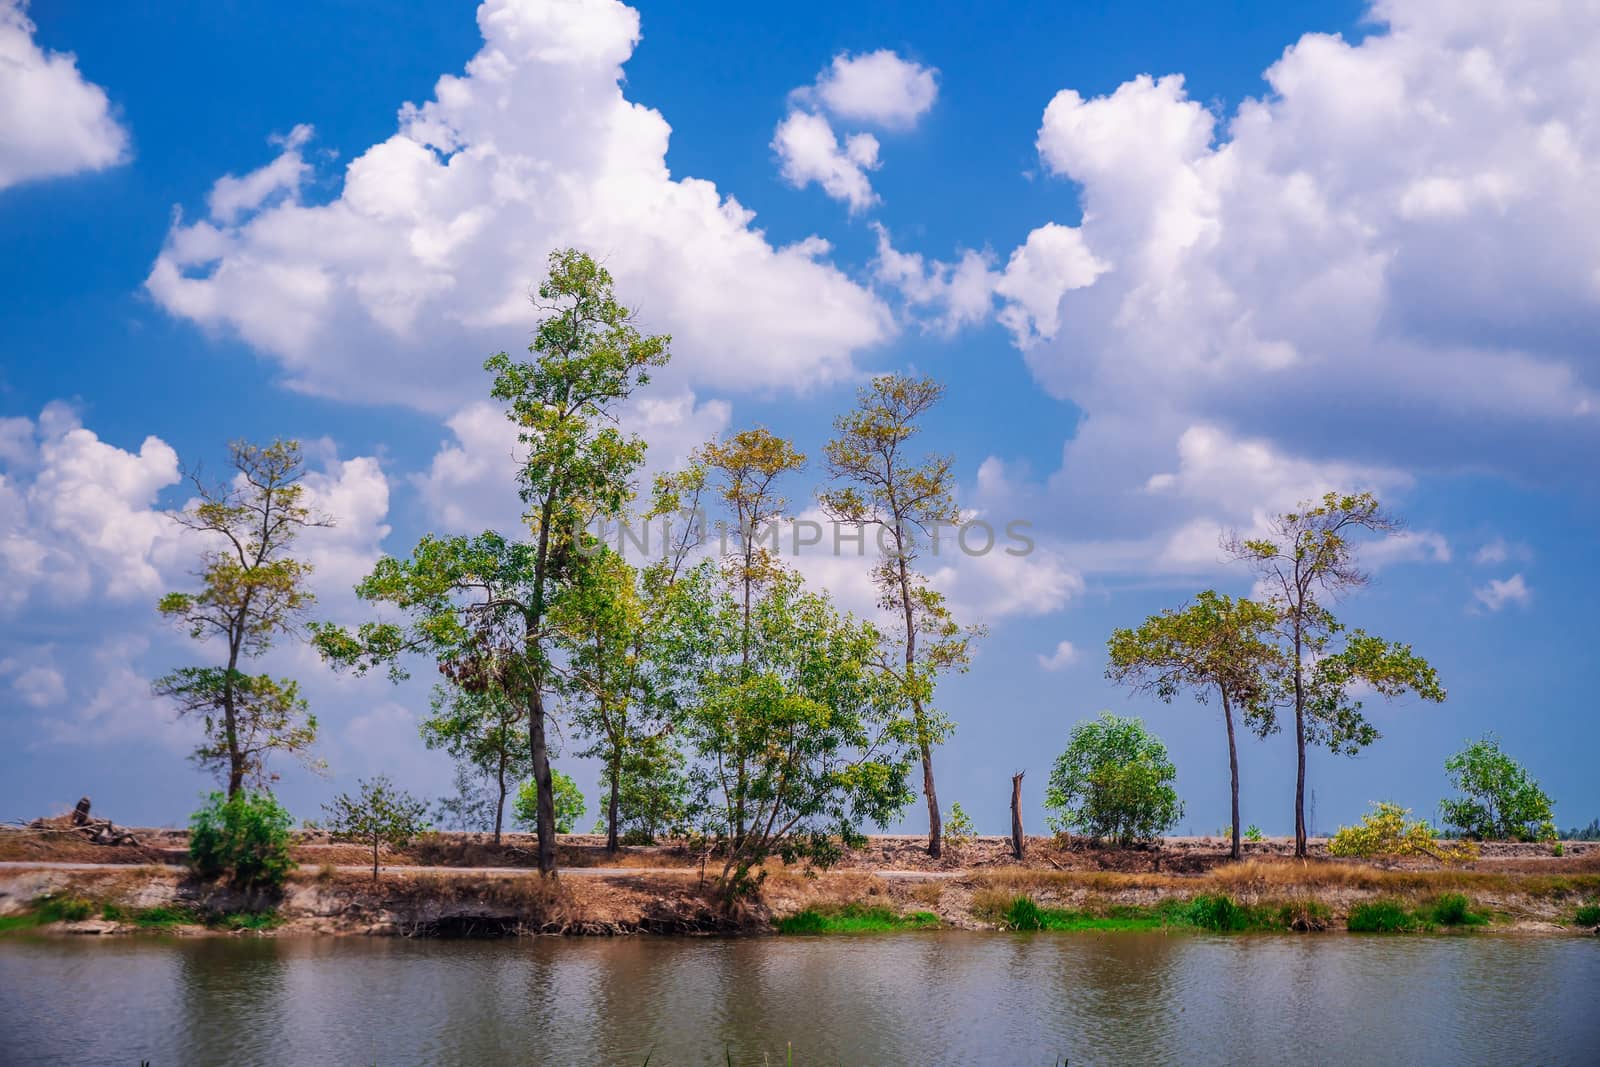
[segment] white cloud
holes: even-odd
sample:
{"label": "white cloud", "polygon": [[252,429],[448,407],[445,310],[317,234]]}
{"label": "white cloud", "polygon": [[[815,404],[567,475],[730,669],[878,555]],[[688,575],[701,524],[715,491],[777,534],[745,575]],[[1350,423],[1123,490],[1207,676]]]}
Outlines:
{"label": "white cloud", "polygon": [[241,177],[226,175],[216,181],[208,198],[208,206],[212,217],[223,223],[233,223],[242,214],[255,211],[278,195],[297,196],[302,183],[312,170],[299,150],[312,139],[314,131],[310,125],[296,125],[285,138],[272,138],[271,143],[282,145],[283,152],[269,164]]}
{"label": "white cloud", "polygon": [[1438,531],[1405,529],[1378,540],[1365,544],[1358,550],[1362,563],[1373,568],[1379,568],[1400,562],[1422,562],[1449,563],[1454,556],[1447,538]]}
{"label": "white cloud", "polygon": [[895,328],[886,306],[824,259],[829,245],[817,238],[774,248],[742,205],[705,180],[672,177],[665,162],[670,127],[661,114],[622,95],[622,67],[639,39],[638,13],[614,0],[487,0],[477,14],[485,44],[460,76],[442,76],[428,102],[401,108],[397,133],[355,155],[336,197],[321,205],[304,201],[303,137],[291,136],[267,171],[232,179],[210,219],[175,223],[146,283],[150,293],[169,312],[207,327],[228,329],[279,361],[295,387],[348,399],[400,402],[443,414],[458,411],[484,388],[476,369],[486,354],[523,345],[536,317],[528,299],[552,248],[573,245],[597,255],[615,275],[619,291],[650,329],[673,333],[676,357],[666,379],[741,389],[823,385],[851,374],[855,353],[889,339]]}
{"label": "white cloud", "polygon": [[1496,537],[1481,546],[1474,555],[1473,562],[1480,566],[1497,565],[1511,560],[1528,561],[1533,558],[1533,551],[1528,545],[1518,542],[1510,542],[1502,537]]}
{"label": "white cloud", "polygon": [[796,99],[816,103],[840,119],[891,128],[907,128],[915,125],[933,105],[938,93],[937,70],[902,58],[892,50],[881,49],[856,55],[842,52],[819,75],[814,86],[795,91]]}
{"label": "white cloud", "polygon": [[993,295],[1001,276],[991,268],[992,255],[967,249],[954,264],[940,261],[926,261],[921,254],[901,252],[893,247],[888,231],[881,224],[873,223],[878,249],[873,264],[874,275],[879,281],[896,289],[912,310],[928,309],[933,316],[924,323],[925,328],[947,334],[987,318],[993,308]]}
{"label": "white cloud", "polygon": [[1058,672],[1078,661],[1080,653],[1070,641],[1064,640],[1059,642],[1052,653],[1048,655],[1040,654],[1036,657],[1041,668],[1049,672]]}
{"label": "white cloud", "polygon": [[866,172],[879,167],[877,138],[867,132],[847,136],[842,148],[827,118],[803,111],[791,111],[775,130],[772,147],[779,157],[783,177],[797,190],[814,181],[832,198],[845,202],[853,215],[878,202]]}
{"label": "white cloud", "polygon": [[64,677],[53,663],[52,649],[46,646],[32,649],[26,662],[11,656],[0,660],[0,678],[10,677],[10,688],[24,704],[34,708],[44,708],[65,700],[67,691]]}
{"label": "white cloud", "polygon": [[83,78],[73,53],[46,52],[33,39],[35,27],[26,15],[26,0],[0,0],[0,189],[26,181],[107,169],[129,158],[129,134],[115,119],[105,90]]}
{"label": "white cloud", "polygon": [[1526,583],[1521,572],[1502,580],[1492,579],[1485,585],[1474,590],[1474,599],[1490,612],[1497,612],[1509,605],[1527,606],[1531,602],[1532,590]]}
{"label": "white cloud", "polygon": [[[1226,417],[1301,448],[1341,442],[1439,463],[1514,463],[1504,435],[1597,435],[1596,356],[1587,341],[1600,327],[1600,218],[1591,209],[1589,192],[1600,173],[1600,124],[1588,71],[1600,63],[1600,9],[1592,5],[1443,5],[1422,0],[1393,0],[1373,12],[1390,26],[1358,42],[1307,34],[1265,73],[1272,95],[1240,105],[1218,140],[1217,117],[1186,94],[1182,76],[1136,78],[1094,100],[1064,89],[1045,110],[1037,145],[1046,170],[1081,185],[1081,247],[1107,268],[1084,285],[1082,268],[1039,272],[1061,284],[1032,302],[1013,297],[1002,315],[1041,383],[1096,415],[1160,404],[1186,410],[1189,422]],[[1420,432],[1419,421],[1464,435]]]}

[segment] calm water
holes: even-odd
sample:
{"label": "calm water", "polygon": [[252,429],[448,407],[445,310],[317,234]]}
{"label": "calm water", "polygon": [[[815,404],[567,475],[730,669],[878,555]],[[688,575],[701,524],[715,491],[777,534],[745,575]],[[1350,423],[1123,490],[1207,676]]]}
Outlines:
{"label": "calm water", "polygon": [[32,1064],[442,1064],[642,1064],[702,1064],[782,1062],[791,1042],[796,1064],[1049,1064],[1066,1055],[1074,1063],[1600,1063],[1600,940],[1495,937],[1367,938],[1344,936],[983,935],[942,933],[823,939],[681,940],[635,938],[458,942],[361,939],[7,939],[0,943],[0,1064]]}

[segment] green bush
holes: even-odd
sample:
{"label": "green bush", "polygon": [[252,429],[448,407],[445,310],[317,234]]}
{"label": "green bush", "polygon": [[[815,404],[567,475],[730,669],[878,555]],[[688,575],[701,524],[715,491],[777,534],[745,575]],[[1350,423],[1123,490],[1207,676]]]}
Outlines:
{"label": "green bush", "polygon": [[1332,856],[1364,858],[1395,855],[1414,855],[1427,856],[1447,862],[1466,862],[1478,858],[1478,847],[1470,842],[1460,842],[1453,845],[1440,844],[1432,828],[1425,820],[1409,821],[1410,810],[1391,803],[1377,802],[1359,825],[1339,828],[1328,844],[1328,851]]}
{"label": "green bush", "polygon": [[1433,902],[1428,911],[1428,917],[1435,925],[1448,926],[1481,925],[1488,922],[1488,916],[1471,910],[1468,898],[1458,892],[1440,896]]}
{"label": "green bush", "polygon": [[1418,929],[1421,923],[1402,903],[1392,900],[1379,900],[1355,904],[1350,910],[1346,925],[1349,931],[1363,933],[1384,933],[1407,932]]}
{"label": "green bush", "polygon": [[1045,928],[1045,916],[1043,911],[1029,896],[1017,896],[1003,914],[1002,918],[1006,927],[1013,930],[1040,930]]}
{"label": "green bush", "polygon": [[1243,835],[1246,840],[1253,842],[1259,842],[1264,840],[1264,833],[1257,825],[1251,824],[1246,829]]}
{"label": "green bush", "polygon": [[1175,825],[1184,811],[1173,784],[1177,773],[1164,744],[1137,718],[1123,718],[1105,713],[1099,719],[1081,722],[1073,728],[1066,751],[1058,758],[1047,782],[1046,808],[1059,813],[1048,818],[1052,830],[1079,832],[1097,840],[1110,837],[1122,844],[1155,837]]}
{"label": "green bush", "polygon": [[1247,912],[1228,896],[1224,894],[1215,896],[1205,895],[1196,897],[1189,903],[1186,917],[1194,926],[1223,932],[1244,930],[1250,927],[1251,923]]}
{"label": "green bush", "polygon": [[1600,926],[1600,903],[1591,903],[1579,907],[1575,916],[1576,925],[1587,927],[1595,927]]}
{"label": "green bush", "polygon": [[37,918],[40,923],[75,922],[88,919],[96,912],[96,906],[89,900],[71,896],[45,896],[34,900],[34,906]]}
{"label": "green bush", "polygon": [[296,865],[290,855],[291,816],[269,793],[244,790],[229,799],[219,792],[212,792],[206,805],[191,817],[189,860],[196,873],[205,878],[228,877],[234,886],[245,889],[279,887]]}
{"label": "green bush", "polygon": [[[551,768],[552,775],[557,834],[572,834],[586,812],[585,798],[573,779],[562,771]],[[530,779],[522,784],[515,796],[513,804],[513,816],[516,823],[530,833],[537,829],[538,796],[536,780]]]}
{"label": "green bush", "polygon": [[1521,765],[1501,750],[1498,740],[1491,735],[1473,742],[1446,761],[1445,766],[1451,784],[1465,796],[1441,801],[1440,807],[1445,823],[1469,838],[1552,841],[1557,839],[1551,799]]}
{"label": "green bush", "polygon": [[953,804],[942,825],[942,839],[945,846],[958,850],[970,844],[976,836],[975,827],[970,817],[958,802]]}

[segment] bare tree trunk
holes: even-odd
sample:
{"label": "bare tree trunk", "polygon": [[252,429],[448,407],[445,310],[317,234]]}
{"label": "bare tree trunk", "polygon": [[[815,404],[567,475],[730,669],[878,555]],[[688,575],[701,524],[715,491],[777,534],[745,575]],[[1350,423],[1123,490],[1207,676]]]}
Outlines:
{"label": "bare tree trunk", "polygon": [[553,791],[553,780],[548,758],[542,690],[536,682],[530,712],[530,752],[534,779],[536,784],[537,804],[538,869],[542,875],[554,874],[556,867],[556,819]]}
{"label": "bare tree trunk", "polygon": [[500,750],[497,767],[497,800],[494,823],[494,844],[498,847],[502,843],[503,809],[506,792],[505,770],[506,766],[505,738],[502,733],[500,743]]}
{"label": "bare tree trunk", "polygon": [[372,877],[375,882],[379,879],[379,855],[380,841],[377,835],[374,834],[372,847],[373,861]]}
{"label": "bare tree trunk", "polygon": [[940,858],[942,850],[942,822],[936,790],[930,749],[924,737],[921,746],[921,754],[923,769],[923,787],[929,814],[929,838],[927,850],[931,857]]}
{"label": "bare tree trunk", "polygon": [[611,854],[615,854],[620,846],[618,825],[621,763],[621,754],[619,749],[613,753],[607,820],[608,826],[606,851]]}
{"label": "bare tree trunk", "polygon": [[1014,858],[1020,861],[1024,858],[1025,848],[1025,841],[1021,811],[1021,783],[1025,772],[1019,772],[1012,776],[1011,815],[1011,827],[1012,847]]}
{"label": "bare tree trunk", "polygon": [[1294,855],[1298,858],[1304,858],[1308,855],[1305,816],[1306,745],[1304,718],[1304,697],[1302,673],[1302,634],[1297,620],[1294,635],[1294,689],[1296,722],[1297,774],[1295,802],[1295,835],[1296,839]]}
{"label": "bare tree trunk", "polygon": [[1221,687],[1221,694],[1228,740],[1231,784],[1231,828],[1232,832],[1231,859],[1238,860],[1242,857],[1241,844],[1239,790],[1239,773],[1234,725],[1228,691]]}

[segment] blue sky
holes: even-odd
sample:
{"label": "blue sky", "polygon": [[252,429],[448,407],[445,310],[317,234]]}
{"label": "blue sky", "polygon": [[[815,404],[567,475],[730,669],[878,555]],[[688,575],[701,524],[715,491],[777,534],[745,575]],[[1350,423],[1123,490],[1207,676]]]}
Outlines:
{"label": "blue sky", "polygon": [[[1407,535],[1368,549],[1375,585],[1340,605],[1350,622],[1412,644],[1440,668],[1448,703],[1373,705],[1385,738],[1358,760],[1311,756],[1319,830],[1390,797],[1428,814],[1446,790],[1441,762],[1464,739],[1491,730],[1545,782],[1564,827],[1600,816],[1600,790],[1587,771],[1600,373],[1600,227],[1588,194],[1600,172],[1600,120],[1592,106],[1600,27],[1584,4],[1481,10],[1435,0],[1311,4],[811,5],[499,1],[484,5],[0,3],[0,309],[0,818],[28,818],[86,793],[122,822],[180,822],[209,783],[184,757],[193,736],[148,694],[149,679],[202,653],[155,619],[155,597],[184,583],[194,550],[159,512],[184,502],[177,461],[217,468],[230,437],[306,440],[318,498],[341,526],[309,544],[328,617],[359,618],[348,588],[381,551],[404,552],[416,536],[515,520],[505,428],[485,401],[482,357],[524,344],[533,321],[521,299],[554,244],[578,244],[605,258],[649,326],[675,334],[675,363],[630,417],[665,467],[710,434],[762,422],[815,453],[863,374],[898,368],[934,374],[950,386],[929,445],[955,454],[967,507],[1033,522],[1041,550],[1022,562],[951,566],[939,579],[963,614],[991,627],[971,672],[944,690],[959,731],[938,757],[942,797],[1001,831],[1010,773],[1027,768],[1035,827],[1047,765],[1075,721],[1104,709],[1143,714],[1172,745],[1192,831],[1227,822],[1226,749],[1216,709],[1129,699],[1101,679],[1106,635],[1210,586],[1247,594],[1251,576],[1218,560],[1217,535],[1332,486],[1372,487],[1410,522]],[[303,650],[281,648],[269,665],[303,679],[323,724],[326,779],[287,768],[280,792],[300,817],[358,777],[384,770],[422,794],[447,790],[450,766],[415,738],[424,690],[333,677]],[[1292,829],[1293,744],[1281,735],[1243,749],[1244,819],[1275,833]],[[864,568],[815,560],[805,570],[850,605],[864,604]],[[594,768],[560,759],[593,792]],[[805,507],[815,472],[788,487]]]}

